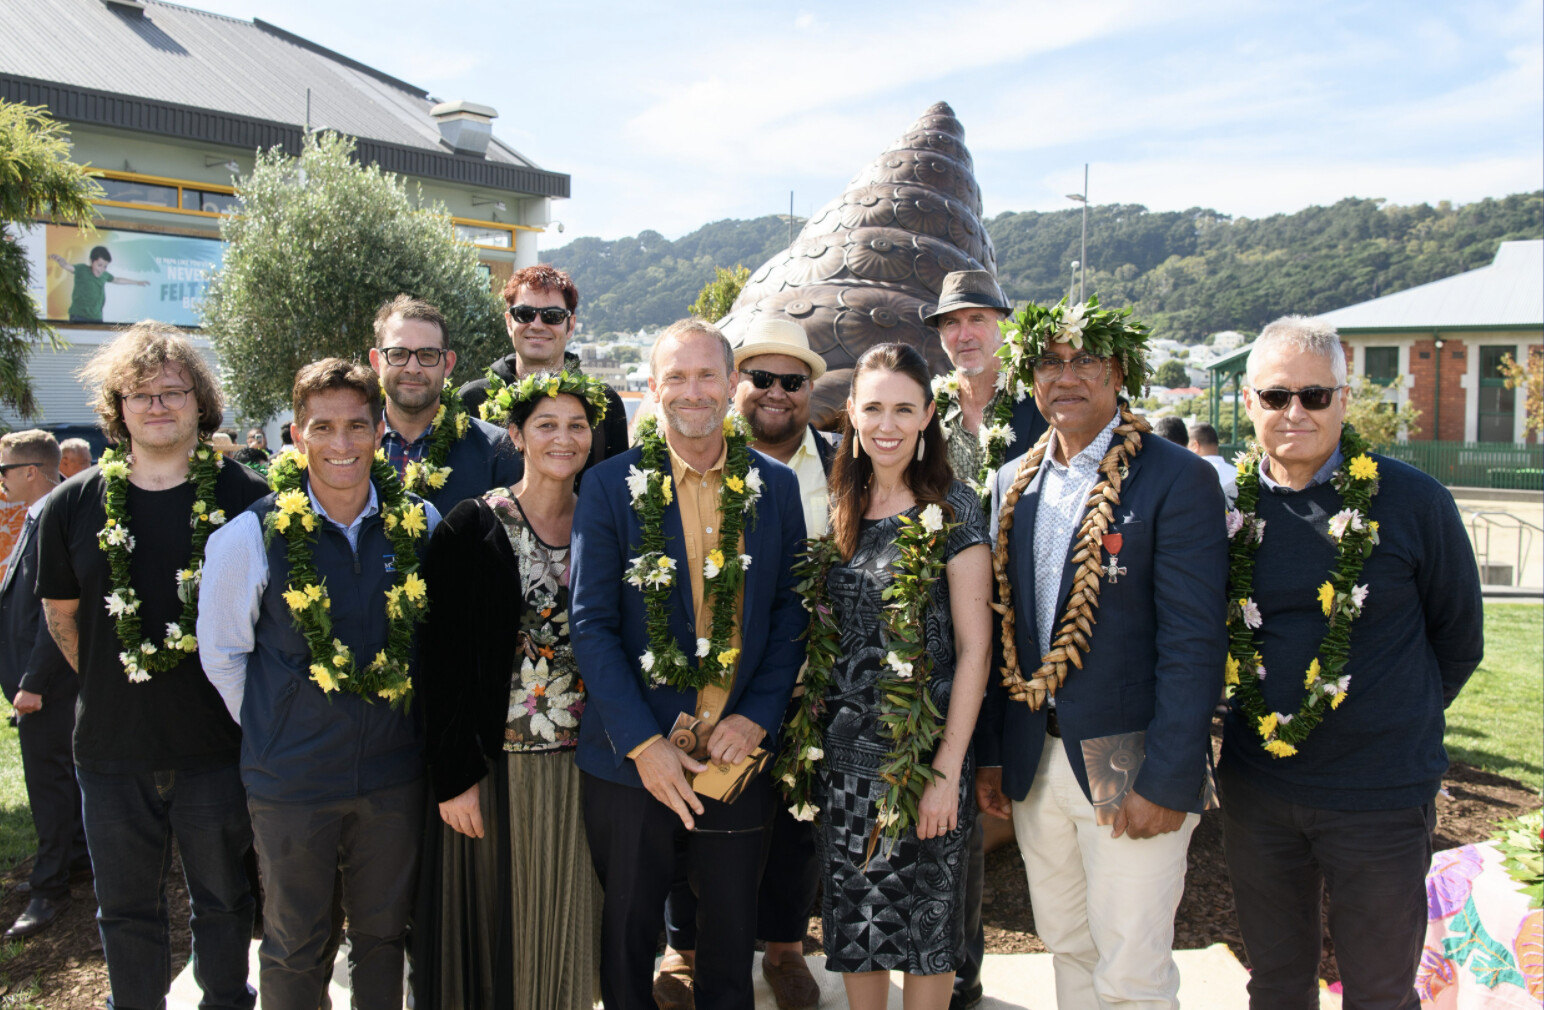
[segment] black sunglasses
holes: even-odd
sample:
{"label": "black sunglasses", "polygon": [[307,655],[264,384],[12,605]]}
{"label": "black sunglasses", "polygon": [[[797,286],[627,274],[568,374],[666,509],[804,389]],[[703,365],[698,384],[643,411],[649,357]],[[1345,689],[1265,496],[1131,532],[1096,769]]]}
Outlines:
{"label": "black sunglasses", "polygon": [[795,373],[783,374],[754,369],[747,369],[742,373],[750,378],[755,388],[762,390],[770,389],[775,381],[781,384],[784,391],[788,393],[796,393],[801,389],[809,377],[805,375]]}
{"label": "black sunglasses", "polygon": [[528,324],[532,322],[539,316],[544,324],[551,326],[556,326],[562,324],[573,314],[565,307],[545,307],[539,308],[523,304],[509,307],[508,312],[517,323]]}
{"label": "black sunglasses", "polygon": [[390,366],[401,367],[407,364],[410,358],[415,357],[420,365],[426,368],[432,368],[437,366],[446,352],[444,348],[427,347],[412,349],[400,345],[381,349],[381,355]]}
{"label": "black sunglasses", "polygon": [[1286,409],[1295,395],[1304,409],[1310,411],[1320,411],[1330,406],[1336,392],[1345,387],[1339,385],[1332,387],[1312,386],[1294,390],[1277,387],[1255,390],[1255,395],[1266,408],[1272,411],[1278,411]]}

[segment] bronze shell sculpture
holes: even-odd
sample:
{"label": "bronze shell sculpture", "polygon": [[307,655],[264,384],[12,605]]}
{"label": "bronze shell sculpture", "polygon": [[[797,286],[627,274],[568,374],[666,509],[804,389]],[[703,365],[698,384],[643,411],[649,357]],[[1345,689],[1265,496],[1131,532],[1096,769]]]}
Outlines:
{"label": "bronze shell sculpture", "polygon": [[947,102],[930,107],[907,131],[853,178],[842,194],[814,212],[792,244],[755,270],[720,327],[733,341],[754,318],[766,315],[794,320],[804,326],[812,349],[826,360],[829,370],[816,385],[811,417],[818,426],[829,426],[845,399],[852,365],[868,346],[897,340],[919,348],[937,373],[950,367],[936,332],[922,321],[936,302],[944,276],[953,270],[996,269],[993,244],[981,220],[981,201],[962,127]]}

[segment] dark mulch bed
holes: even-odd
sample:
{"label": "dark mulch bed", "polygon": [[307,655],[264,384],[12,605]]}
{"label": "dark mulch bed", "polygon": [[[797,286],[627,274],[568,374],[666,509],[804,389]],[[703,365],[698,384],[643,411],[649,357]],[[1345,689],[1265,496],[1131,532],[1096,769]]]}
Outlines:
{"label": "dark mulch bed", "polygon": [[[40,989],[32,1001],[51,1010],[95,1010],[103,1005],[110,989],[94,917],[94,899],[89,884],[74,888],[73,904],[58,923],[26,943],[16,955],[0,965],[0,976],[10,984],[0,995],[22,991],[35,976]],[[1175,947],[1192,950],[1223,942],[1247,964],[1234,916],[1232,896],[1223,859],[1220,815],[1215,810],[1204,815],[1191,841],[1185,893],[1176,920]],[[1493,834],[1497,822],[1540,807],[1539,795],[1521,782],[1456,763],[1444,779],[1445,795],[1439,795],[1436,848],[1445,849],[1484,840]],[[1035,933],[1022,862],[1015,845],[1007,844],[989,854],[983,902],[987,950],[991,953],[1026,953],[1046,950]],[[186,896],[179,866],[174,866],[170,906],[175,965],[183,964],[190,953]],[[5,878],[6,894],[0,901],[0,922],[9,923],[24,909],[26,900],[10,891],[15,882],[26,878],[31,863],[23,863]],[[1331,982],[1339,978],[1328,938],[1320,975]],[[819,951],[819,917],[812,919],[806,950]]]}

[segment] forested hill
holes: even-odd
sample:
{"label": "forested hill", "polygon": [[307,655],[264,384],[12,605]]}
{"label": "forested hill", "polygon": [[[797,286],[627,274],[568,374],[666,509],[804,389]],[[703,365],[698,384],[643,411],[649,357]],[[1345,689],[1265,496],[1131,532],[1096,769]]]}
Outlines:
{"label": "forested hill", "polygon": [[[1087,290],[1109,306],[1129,306],[1160,335],[1193,342],[1221,329],[1253,332],[1280,314],[1323,312],[1489,264],[1501,240],[1544,238],[1544,190],[1454,207],[1447,203],[1394,206],[1377,200],[1349,198],[1335,204],[1260,219],[1232,218],[1209,209],[1151,213],[1138,204],[1090,207]],[[753,270],[787,244],[788,218],[717,221],[672,242],[652,230],[615,242],[583,237],[546,254],[547,261],[571,271],[581,293],[580,317],[588,334],[636,330],[645,325],[664,325],[682,316],[716,266],[743,264]],[[1079,258],[1081,212],[1074,211],[1006,213],[986,222],[997,252],[999,277],[1010,298],[1052,302],[1066,294],[1071,262]]]}

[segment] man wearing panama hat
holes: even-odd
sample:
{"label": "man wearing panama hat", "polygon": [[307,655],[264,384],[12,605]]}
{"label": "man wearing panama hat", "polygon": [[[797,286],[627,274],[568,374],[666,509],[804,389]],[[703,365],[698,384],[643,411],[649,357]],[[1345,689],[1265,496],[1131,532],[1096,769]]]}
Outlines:
{"label": "man wearing panama hat", "polygon": [[[838,439],[812,427],[809,421],[812,385],[827,369],[824,360],[811,349],[803,327],[789,319],[761,318],[749,326],[734,347],[734,360],[740,378],[734,394],[735,409],[747,420],[755,440],[752,448],[792,467],[797,478],[808,533],[818,535],[827,529],[827,477]],[[820,992],[804,961],[802,950],[819,878],[811,823],[796,821],[786,809],[780,809],[770,831],[767,857],[758,899],[757,936],[766,944],[761,966],[780,1010],[806,1010],[817,1005]],[[692,1006],[691,981],[696,940],[696,899],[682,874],[673,888],[666,907],[667,950],[655,988],[656,1002],[664,1009]]]}

